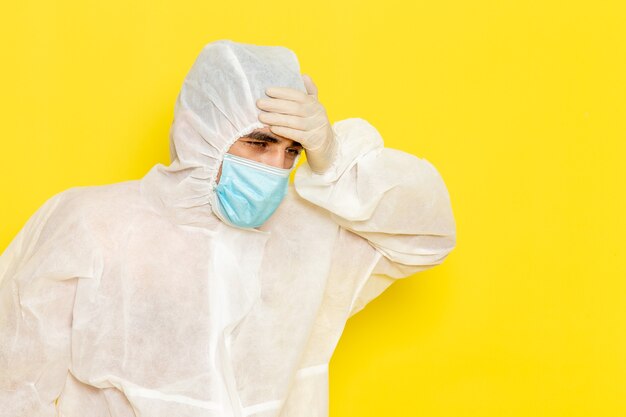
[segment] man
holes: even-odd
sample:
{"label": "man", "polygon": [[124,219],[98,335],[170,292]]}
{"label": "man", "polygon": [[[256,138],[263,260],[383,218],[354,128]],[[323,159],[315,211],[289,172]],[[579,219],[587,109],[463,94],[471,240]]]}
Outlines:
{"label": "man", "polygon": [[[50,198],[30,219],[0,258],[0,416],[126,417],[130,416],[315,417],[328,415],[328,363],[347,320],[396,280],[440,264],[455,245],[455,225],[446,186],[434,167],[426,160],[385,147],[377,130],[363,119],[351,118],[330,125],[311,78],[301,75],[296,55],[284,47],[249,45],[222,39],[205,46],[186,77],[177,100],[170,135],[171,165],[156,164],[142,179],[101,186],[71,188]],[[308,160],[297,169],[293,186],[287,180],[303,148]]]}

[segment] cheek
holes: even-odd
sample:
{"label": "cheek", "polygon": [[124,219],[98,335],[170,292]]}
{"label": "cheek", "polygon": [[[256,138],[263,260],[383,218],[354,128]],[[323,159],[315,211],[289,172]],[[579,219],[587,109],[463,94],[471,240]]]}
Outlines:
{"label": "cheek", "polygon": [[255,149],[250,146],[245,144],[241,142],[236,142],[229,148],[228,153],[229,153],[237,156],[246,157],[251,154],[253,154]]}

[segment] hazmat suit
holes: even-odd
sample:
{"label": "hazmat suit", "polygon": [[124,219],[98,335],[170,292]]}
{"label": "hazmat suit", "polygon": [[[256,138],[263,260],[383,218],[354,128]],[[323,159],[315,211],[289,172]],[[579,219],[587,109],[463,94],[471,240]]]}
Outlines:
{"label": "hazmat suit", "polygon": [[333,123],[338,148],[330,169],[319,175],[303,162],[281,205],[261,227],[246,229],[227,224],[214,213],[217,174],[227,149],[240,137],[262,126],[255,102],[270,86],[285,86],[305,91],[296,54],[284,47],[251,45],[222,40],[206,45],[189,71],[177,99],[170,134],[171,165],[157,164],[141,179],[100,186],[70,188],[51,197],[36,211],[0,257],[0,416],[131,417],[320,417],[328,415],[328,364],[347,320],[396,280],[441,264],[455,245],[455,225],[447,188],[434,166],[426,160],[384,146],[379,132],[364,119],[350,118]]}

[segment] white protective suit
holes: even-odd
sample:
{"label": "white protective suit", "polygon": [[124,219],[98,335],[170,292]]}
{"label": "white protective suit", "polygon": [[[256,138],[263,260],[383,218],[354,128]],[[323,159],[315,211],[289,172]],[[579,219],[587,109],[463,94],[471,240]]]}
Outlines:
{"label": "white protective suit", "polygon": [[378,131],[364,119],[350,118],[332,124],[340,147],[331,169],[322,174],[313,173],[305,162],[299,167],[287,196],[269,221],[257,230],[231,227],[213,214],[215,178],[225,152],[240,137],[262,125],[255,102],[270,85],[304,89],[296,54],[284,47],[251,45],[222,40],[206,45],[188,73],[177,100],[170,135],[172,164],[157,164],[141,179],[106,185],[70,188],[49,198],[29,220],[0,257],[0,416],[140,417],[320,417],[328,415],[328,363],[348,318],[385,290],[393,281],[441,264],[456,243],[456,230],[447,188],[437,171],[429,161],[384,146]]}

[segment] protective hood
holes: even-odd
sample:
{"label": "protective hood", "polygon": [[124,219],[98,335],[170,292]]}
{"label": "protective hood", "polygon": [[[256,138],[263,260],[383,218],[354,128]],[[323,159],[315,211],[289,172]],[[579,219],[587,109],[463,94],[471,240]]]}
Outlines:
{"label": "protective hood", "polygon": [[240,43],[229,40],[219,40],[204,46],[185,78],[175,104],[173,121],[170,131],[170,146],[171,164],[166,167],[161,164],[155,165],[142,181],[142,193],[177,223],[199,226],[214,224],[216,219],[214,207],[217,203],[215,192],[217,175],[225,153],[236,140],[256,129],[266,126],[257,119],[261,111],[256,105],[257,99],[265,97],[265,89],[272,86],[288,87],[307,92],[301,77],[299,63],[294,52],[287,48],[279,46],[263,46]]}

